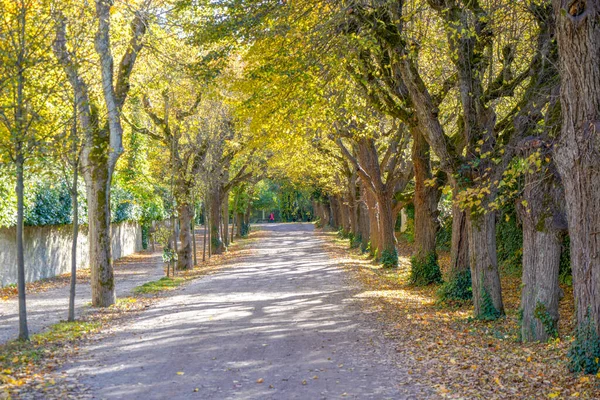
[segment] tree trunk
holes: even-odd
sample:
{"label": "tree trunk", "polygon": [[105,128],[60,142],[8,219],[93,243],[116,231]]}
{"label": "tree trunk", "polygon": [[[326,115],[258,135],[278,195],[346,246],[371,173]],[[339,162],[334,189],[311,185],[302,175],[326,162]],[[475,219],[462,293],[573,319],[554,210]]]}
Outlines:
{"label": "tree trunk", "polygon": [[379,216],[378,221],[378,228],[380,236],[377,249],[380,257],[384,251],[392,253],[396,250],[395,225],[395,216],[393,212],[392,197],[386,192],[376,194],[378,212]]}
{"label": "tree trunk", "polygon": [[242,212],[238,212],[237,215],[237,236],[241,238],[243,235],[244,215]]}
{"label": "tree trunk", "polygon": [[89,254],[91,275],[92,305],[96,307],[107,307],[115,303],[116,299],[111,243],[110,208],[110,189],[112,174],[109,170],[107,154],[102,154],[104,146],[108,146],[108,136],[105,132],[103,144],[91,150],[90,159],[86,164],[86,180],[88,211],[89,233]]}
{"label": "tree trunk", "polygon": [[[451,245],[451,260],[449,272],[449,279],[452,279],[458,276],[464,271],[470,269],[469,262],[469,255],[468,238],[466,213],[454,200],[452,208],[452,222]],[[458,192],[457,184],[454,179],[450,175],[449,180],[450,180],[453,192],[453,198],[456,199]]]}
{"label": "tree trunk", "polygon": [[180,245],[177,251],[178,255],[177,268],[181,270],[188,270],[193,269],[194,264],[193,253],[192,232],[191,228],[193,217],[193,207],[190,203],[180,203],[178,208],[179,222],[180,227],[179,234]]}
{"label": "tree trunk", "polygon": [[197,258],[196,239],[196,234],[195,229],[196,231],[195,220],[195,216],[196,218],[195,212],[196,210],[194,205],[191,226],[192,242],[193,262],[194,266],[198,265],[197,264]]}
{"label": "tree trunk", "polygon": [[355,238],[359,234],[358,230],[358,216],[357,193],[357,175],[354,171],[348,178],[348,202],[349,224],[349,230]]}
{"label": "tree trunk", "polygon": [[78,214],[78,199],[77,195],[78,181],[78,170],[76,165],[73,169],[73,181],[71,191],[72,217],[73,238],[71,250],[71,266],[70,289],[69,300],[68,321],[72,323],[75,319],[75,306],[76,286],[77,264],[77,247],[79,227]]}
{"label": "tree trunk", "polygon": [[504,314],[499,273],[498,269],[496,249],[495,212],[485,212],[481,215],[477,215],[467,212],[467,226],[469,245],[469,260],[471,271],[474,306],[474,313],[476,318],[487,319],[495,319]]}
{"label": "tree trunk", "polygon": [[210,196],[210,206],[211,214],[210,212],[211,222],[211,254],[221,254],[225,249],[225,248],[221,234],[221,211],[222,209],[220,188],[216,188],[211,191]]}
{"label": "tree trunk", "polygon": [[339,229],[341,226],[341,220],[340,203],[338,199],[338,196],[330,196],[331,221],[331,226],[335,229]]}
{"label": "tree trunk", "polygon": [[350,212],[349,207],[346,196],[339,196],[338,199],[340,206],[340,224],[342,229],[346,234],[350,232]]}
{"label": "tree trunk", "polygon": [[228,195],[227,192],[224,196],[223,201],[223,205],[222,209],[223,215],[223,238],[225,243],[224,244],[226,247],[229,246],[229,206]]}
{"label": "tree trunk", "polygon": [[16,188],[17,200],[17,219],[16,236],[17,252],[18,292],[19,318],[19,340],[25,341],[29,340],[29,336],[27,320],[25,271],[24,258],[23,230],[24,224],[24,159],[21,148],[20,142],[17,146],[16,166],[17,178]]}
{"label": "tree trunk", "polygon": [[357,202],[358,222],[358,234],[360,235],[362,248],[363,250],[367,248],[370,238],[370,225],[369,210],[367,205],[366,194],[366,190],[361,183],[359,186],[360,194],[360,198]]}
{"label": "tree trunk", "polygon": [[377,206],[377,202],[375,197],[369,189],[364,189],[365,196],[368,213],[369,227],[369,231],[370,251],[373,253],[380,248],[380,244],[379,216],[379,211]]}
{"label": "tree trunk", "polygon": [[432,186],[427,184],[426,181],[432,179],[430,163],[430,148],[424,137],[419,133],[413,132],[413,138],[412,159],[414,167],[415,177],[415,188],[413,204],[415,209],[414,228],[414,238],[415,242],[414,253],[415,259],[421,262],[425,261],[431,254],[436,254],[436,235],[439,228],[438,215],[438,204],[441,193],[439,185]]}
{"label": "tree trunk", "polygon": [[203,222],[204,222],[203,226],[204,230],[203,235],[203,250],[202,261],[205,262],[206,260],[207,237],[208,229],[207,223],[208,223],[207,209],[205,203],[207,202],[203,201]]}
{"label": "tree trunk", "polygon": [[251,208],[250,204],[249,204],[246,210],[246,212],[244,216],[244,222],[247,227],[249,226],[250,222]]}
{"label": "tree trunk", "polygon": [[557,24],[557,38],[559,53],[561,77],[561,105],[563,118],[560,139],[556,149],[554,158],[562,179],[565,191],[567,217],[569,227],[571,264],[578,325],[582,325],[588,313],[600,334],[600,72],[600,0],[592,0],[575,2],[564,0],[553,0]]}

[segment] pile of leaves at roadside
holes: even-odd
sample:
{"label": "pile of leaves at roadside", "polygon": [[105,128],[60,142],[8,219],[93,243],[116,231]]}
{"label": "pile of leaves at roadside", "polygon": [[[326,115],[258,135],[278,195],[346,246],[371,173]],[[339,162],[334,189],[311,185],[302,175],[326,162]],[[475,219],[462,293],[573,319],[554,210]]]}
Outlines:
{"label": "pile of leaves at roadside", "polygon": [[[488,399],[519,398],[537,399],[550,398],[600,398],[600,376],[571,374],[568,370],[567,352],[572,341],[574,307],[571,287],[563,287],[565,295],[560,304],[560,338],[547,343],[521,343],[519,339],[518,316],[520,289],[520,278],[516,276],[502,276],[502,286],[507,316],[491,322],[478,321],[472,318],[472,304],[468,302],[445,305],[438,303],[436,295],[439,286],[413,287],[408,284],[410,267],[410,245],[403,243],[399,246],[399,269],[390,271],[374,264],[359,252],[351,252],[330,233],[322,233],[327,251],[361,284],[362,290],[359,296],[365,300],[363,304],[369,312],[376,312],[387,337],[391,338],[397,351],[405,361],[404,365],[413,381],[402,384],[419,383],[433,388],[435,395],[444,398],[484,398]],[[448,259],[444,254],[439,260]]]}
{"label": "pile of leaves at roadside", "polygon": [[[26,284],[26,293],[40,293],[66,286],[70,283],[70,273],[66,273],[61,275],[54,277],[31,282]],[[18,292],[16,284],[12,284],[0,288],[0,301],[6,301],[18,298]],[[77,272],[77,283],[82,284],[89,283],[90,279],[90,269],[79,269]]]}

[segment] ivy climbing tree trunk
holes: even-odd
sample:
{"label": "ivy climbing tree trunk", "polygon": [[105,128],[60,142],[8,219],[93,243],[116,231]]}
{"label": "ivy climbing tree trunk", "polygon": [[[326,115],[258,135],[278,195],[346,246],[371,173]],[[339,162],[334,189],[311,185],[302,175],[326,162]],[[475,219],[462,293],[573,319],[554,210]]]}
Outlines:
{"label": "ivy climbing tree trunk", "polygon": [[554,158],[562,179],[565,191],[567,217],[569,227],[571,263],[578,324],[582,326],[588,313],[600,334],[600,72],[600,0],[575,1],[553,0],[556,21],[561,80],[562,129]]}

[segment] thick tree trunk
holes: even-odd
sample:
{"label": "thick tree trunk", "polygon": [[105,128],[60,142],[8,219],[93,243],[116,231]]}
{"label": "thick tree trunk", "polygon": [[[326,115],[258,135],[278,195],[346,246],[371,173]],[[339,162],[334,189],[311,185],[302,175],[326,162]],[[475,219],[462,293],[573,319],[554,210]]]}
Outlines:
{"label": "thick tree trunk", "polygon": [[521,336],[523,341],[546,341],[549,337],[557,335],[558,311],[558,306],[560,290],[558,282],[561,248],[560,236],[553,232],[539,231],[531,221],[523,222],[523,264],[521,306],[522,313]]}
{"label": "thick tree trunk", "polygon": [[396,250],[395,225],[395,216],[393,210],[392,199],[389,193],[377,193],[376,195],[378,212],[379,216],[378,223],[380,238],[377,249],[380,257],[384,251],[392,253]]}
{"label": "thick tree trunk", "polygon": [[[467,221],[466,212],[454,201],[452,208],[451,261],[448,273],[450,280],[458,276],[465,270],[470,269],[469,260],[469,255]],[[458,188],[455,180],[451,177],[449,177],[453,192],[454,199],[456,199],[458,192]]]}
{"label": "thick tree trunk", "polygon": [[331,222],[330,224],[332,228],[337,229],[340,227],[340,206],[338,201],[337,196],[330,196],[329,198],[330,208]]}
{"label": "thick tree trunk", "polygon": [[415,175],[415,190],[413,203],[415,210],[414,235],[415,240],[414,255],[415,259],[422,262],[432,254],[436,255],[436,235],[439,228],[438,215],[438,204],[441,193],[440,189],[438,185],[432,186],[426,184],[426,180],[432,179],[430,160],[430,148],[424,137],[419,133],[413,132],[413,139],[412,158]]}
{"label": "thick tree trunk", "polygon": [[504,311],[501,292],[501,286],[497,262],[496,247],[495,212],[486,212],[482,215],[477,215],[467,212],[467,226],[469,245],[469,262],[471,271],[475,318],[494,319],[504,314]]}
{"label": "thick tree trunk", "polygon": [[229,209],[228,194],[226,193],[223,197],[223,205],[222,209],[223,221],[223,237],[225,247],[229,246]]}
{"label": "thick tree trunk", "polygon": [[197,264],[197,259],[196,238],[196,230],[195,217],[196,219],[195,211],[196,211],[195,206],[192,208],[193,212],[191,222],[192,245],[193,259],[193,263],[195,267]]}
{"label": "thick tree trunk", "polygon": [[600,0],[577,1],[554,0],[561,75],[561,105],[563,118],[561,134],[554,158],[562,179],[565,191],[567,216],[569,228],[571,263],[578,324],[582,325],[588,312],[600,334],[600,72]]}
{"label": "thick tree trunk", "polygon": [[[564,206],[564,195],[554,164],[550,163],[541,167],[540,171],[525,174],[524,190],[521,201],[517,201],[516,208],[523,226],[523,270],[521,300],[522,321],[521,326],[521,336],[523,341],[545,341],[558,335],[557,329],[559,316],[558,305],[561,291],[558,280],[563,237],[567,224],[563,210]],[[536,151],[540,151],[543,159],[549,158],[551,148],[538,138],[524,141],[522,148],[526,157]]]}
{"label": "thick tree trunk", "polygon": [[194,264],[193,253],[192,232],[191,227],[193,216],[193,208],[191,204],[187,203],[180,203],[178,209],[180,230],[179,231],[179,235],[180,245],[177,251],[178,255],[177,268],[181,270],[186,270],[193,269]]}
{"label": "thick tree trunk", "polygon": [[252,206],[248,205],[246,212],[244,216],[244,224],[247,226],[251,225],[250,224],[251,207]]}
{"label": "thick tree trunk", "polygon": [[340,223],[342,230],[346,233],[350,233],[350,217],[349,208],[346,196],[339,196],[337,197],[340,207]]}
{"label": "thick tree trunk", "polygon": [[[90,159],[86,164],[86,180],[89,228],[89,254],[91,275],[92,305],[96,307],[107,307],[115,303],[116,299],[114,280],[113,262],[111,253],[110,198],[111,173],[108,165],[107,154],[102,154],[104,147],[100,147],[90,155]],[[104,145],[108,145],[108,137],[105,137],[106,141]]]}
{"label": "thick tree trunk", "polygon": [[239,212],[238,212],[237,215],[237,236],[241,238],[243,235],[244,214],[245,213]]}
{"label": "thick tree trunk", "polygon": [[21,153],[20,144],[18,144],[16,163],[17,180],[16,184],[17,204],[17,225],[16,229],[17,259],[17,271],[18,277],[17,281],[18,291],[19,321],[19,340],[25,341],[29,340],[29,336],[27,320],[26,299],[26,294],[24,252],[23,238],[24,216],[24,158]]}
{"label": "thick tree trunk", "polygon": [[367,248],[370,238],[370,216],[368,207],[367,194],[366,195],[367,190],[359,180],[359,200],[357,201],[358,223],[358,234],[360,235],[362,243],[362,248],[365,249]]}
{"label": "thick tree trunk", "polygon": [[348,201],[349,223],[349,229],[352,234],[356,237],[359,233],[358,224],[358,215],[357,192],[357,175],[355,171],[354,173],[349,176],[348,181]]}
{"label": "thick tree trunk", "polygon": [[72,219],[73,236],[71,250],[71,265],[70,288],[69,298],[68,321],[72,323],[75,319],[75,305],[76,287],[77,265],[77,246],[79,229],[78,212],[78,199],[77,195],[78,181],[78,171],[76,166],[73,170],[73,181],[71,191]]}
{"label": "thick tree trunk", "polygon": [[375,197],[370,190],[366,189],[364,191],[368,213],[369,227],[369,231],[370,251],[373,253],[380,248],[380,244],[379,216],[379,211],[377,205],[377,201]]}
{"label": "thick tree trunk", "polygon": [[220,189],[217,188],[212,190],[210,194],[210,206],[211,214],[210,212],[211,238],[211,254],[221,254],[225,249],[225,248],[221,234],[221,209],[222,209]]}

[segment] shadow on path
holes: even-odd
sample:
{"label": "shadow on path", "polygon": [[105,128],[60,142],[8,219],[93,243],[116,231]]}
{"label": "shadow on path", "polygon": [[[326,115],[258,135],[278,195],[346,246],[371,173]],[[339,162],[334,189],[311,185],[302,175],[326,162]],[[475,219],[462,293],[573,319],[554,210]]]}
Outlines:
{"label": "shadow on path", "polygon": [[236,261],[233,267],[193,282],[138,316],[114,334],[85,348],[79,360],[66,367],[65,371],[91,387],[94,398],[161,399],[314,399],[347,398],[374,399],[425,398],[427,393],[418,387],[399,384],[407,377],[391,344],[386,342],[381,331],[374,327],[374,317],[361,312],[355,296],[359,291],[345,281],[345,274],[323,250],[320,240],[313,236],[311,224],[268,224],[262,226],[263,234],[254,253]]}

